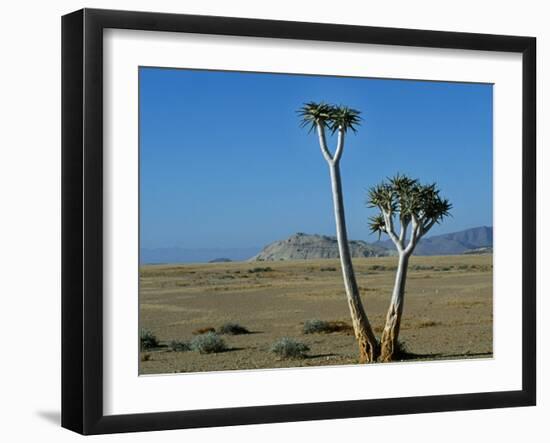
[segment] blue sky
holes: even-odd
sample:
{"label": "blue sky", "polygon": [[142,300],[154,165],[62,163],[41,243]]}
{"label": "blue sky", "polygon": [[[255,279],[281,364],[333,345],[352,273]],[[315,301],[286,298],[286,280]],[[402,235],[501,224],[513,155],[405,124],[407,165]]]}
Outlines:
{"label": "blue sky", "polygon": [[363,121],[357,134],[348,136],[341,164],[348,230],[350,239],[376,240],[378,236],[370,236],[366,220],[375,212],[365,206],[366,189],[397,172],[408,174],[425,182],[438,182],[442,192],[453,204],[452,216],[429,232],[433,235],[484,225],[492,226],[492,85],[418,81],[148,68],[140,68],[140,227],[141,247],[227,248],[258,247],[298,232],[334,235],[335,231],[328,169],[315,136],[300,128],[296,111],[305,101],[322,101],[350,106],[362,112]]}

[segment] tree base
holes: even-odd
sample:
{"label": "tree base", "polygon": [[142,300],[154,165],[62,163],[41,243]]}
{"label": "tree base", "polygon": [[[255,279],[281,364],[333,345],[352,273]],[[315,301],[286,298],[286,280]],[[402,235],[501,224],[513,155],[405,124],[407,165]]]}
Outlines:
{"label": "tree base", "polygon": [[397,336],[390,331],[384,330],[381,341],[379,361],[384,362],[389,362],[396,361],[400,360],[404,353],[403,345],[397,340]]}
{"label": "tree base", "polygon": [[358,339],[359,345],[359,364],[375,363],[378,359],[380,352],[380,348],[375,338],[373,343],[366,338],[364,339]]}

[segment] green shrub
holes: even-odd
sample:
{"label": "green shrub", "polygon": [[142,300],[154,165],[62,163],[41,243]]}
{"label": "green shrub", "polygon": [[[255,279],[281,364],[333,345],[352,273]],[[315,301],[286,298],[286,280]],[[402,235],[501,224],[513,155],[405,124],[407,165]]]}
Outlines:
{"label": "green shrub", "polygon": [[280,358],[286,359],[295,358],[306,358],[306,352],[309,351],[309,347],[305,344],[290,338],[284,337],[273,344],[270,350],[274,353]]}
{"label": "green shrub", "polygon": [[238,323],[229,322],[224,324],[219,328],[219,334],[234,335],[249,334],[250,332],[247,328],[238,324]]}
{"label": "green shrub", "polygon": [[182,341],[176,340],[172,340],[169,344],[169,346],[173,352],[181,352],[190,351],[191,347],[190,343]]}
{"label": "green shrub", "polygon": [[152,332],[152,331],[144,329],[141,329],[140,334],[140,348],[142,351],[151,349],[159,346],[159,342],[157,338]]}
{"label": "green shrub", "polygon": [[195,337],[191,342],[191,348],[203,354],[217,353],[222,352],[228,350],[225,341],[217,334],[213,332],[209,332],[205,334]]}

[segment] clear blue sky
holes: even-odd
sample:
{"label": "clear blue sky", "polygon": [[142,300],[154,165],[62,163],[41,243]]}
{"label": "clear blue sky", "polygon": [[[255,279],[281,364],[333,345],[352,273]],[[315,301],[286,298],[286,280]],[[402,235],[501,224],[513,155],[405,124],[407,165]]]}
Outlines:
{"label": "clear blue sky", "polygon": [[224,248],[261,246],[298,232],[334,235],[335,231],[328,171],[315,135],[299,127],[296,111],[305,101],[321,101],[347,105],[362,111],[363,122],[357,134],[348,136],[341,164],[348,229],[351,239],[377,240],[368,231],[367,218],[375,212],[364,205],[367,188],[398,172],[405,173],[427,182],[436,181],[454,206],[453,216],[431,230],[432,235],[484,225],[492,226],[492,85],[314,76],[140,68],[140,234],[142,247]]}

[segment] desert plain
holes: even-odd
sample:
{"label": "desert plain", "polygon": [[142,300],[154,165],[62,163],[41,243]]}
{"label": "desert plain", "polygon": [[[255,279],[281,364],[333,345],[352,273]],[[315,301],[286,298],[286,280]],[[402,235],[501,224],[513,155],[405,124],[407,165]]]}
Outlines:
{"label": "desert plain", "polygon": [[[145,265],[140,267],[140,328],[149,331],[159,339],[158,347],[141,351],[140,374],[154,374],[356,364],[358,353],[353,333],[345,328],[339,332],[307,334],[303,331],[304,323],[310,320],[351,323],[341,275],[339,259],[161,265]],[[491,358],[493,350],[493,285],[492,254],[479,255],[413,256],[409,264],[404,311],[400,336],[406,351],[404,362],[434,360]],[[353,260],[363,302],[370,321],[377,334],[381,332],[395,277],[397,257],[372,257]],[[199,330],[218,329],[225,323],[238,323],[251,332],[243,335],[221,335],[227,346],[224,352],[205,354],[192,350],[181,352],[173,351],[169,345],[172,340],[187,342],[196,337]],[[285,336],[305,343],[309,348],[306,358],[281,359],[271,351],[272,344]]]}

